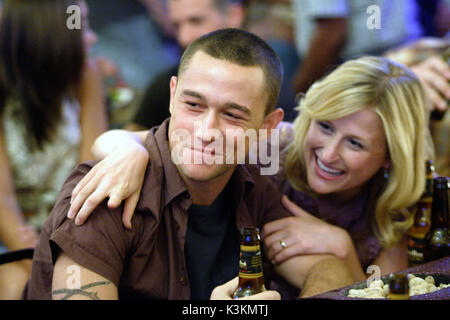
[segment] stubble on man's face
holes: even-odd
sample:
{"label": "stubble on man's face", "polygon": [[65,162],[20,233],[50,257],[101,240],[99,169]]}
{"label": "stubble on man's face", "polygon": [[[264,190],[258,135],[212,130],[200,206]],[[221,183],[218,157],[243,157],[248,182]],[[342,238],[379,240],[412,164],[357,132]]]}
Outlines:
{"label": "stubble on man's face", "polygon": [[[258,67],[245,67],[211,57],[203,52],[197,52],[183,71],[179,79],[172,80],[171,89],[171,109],[172,115],[169,127],[169,137],[171,152],[179,142],[172,139],[172,135],[181,129],[190,135],[192,144],[196,138],[202,147],[207,148],[210,141],[205,140],[205,136],[194,131],[194,123],[201,123],[200,127],[219,131],[223,136],[225,158],[229,156],[228,152],[232,150],[236,154],[236,148],[225,148],[227,143],[234,143],[236,139],[232,132],[244,132],[249,129],[257,130],[261,127],[264,117],[265,104],[266,100],[263,90],[263,71]],[[192,180],[205,182],[216,179],[227,174],[236,167],[236,163],[209,164],[189,164],[191,158],[186,158],[187,162],[177,165],[180,173]],[[244,148],[246,154],[249,148]]]}

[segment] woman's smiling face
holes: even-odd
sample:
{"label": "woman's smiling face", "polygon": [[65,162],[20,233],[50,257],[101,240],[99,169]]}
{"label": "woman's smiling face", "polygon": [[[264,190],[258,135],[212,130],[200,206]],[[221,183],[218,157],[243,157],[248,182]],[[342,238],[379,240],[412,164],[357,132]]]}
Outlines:
{"label": "woman's smiling face", "polygon": [[386,139],[381,119],[373,110],[366,108],[348,116],[339,119],[327,121],[312,120],[303,145],[308,183],[312,190],[320,194],[334,194],[346,199],[353,197],[361,191],[368,180],[383,166],[388,167]]}

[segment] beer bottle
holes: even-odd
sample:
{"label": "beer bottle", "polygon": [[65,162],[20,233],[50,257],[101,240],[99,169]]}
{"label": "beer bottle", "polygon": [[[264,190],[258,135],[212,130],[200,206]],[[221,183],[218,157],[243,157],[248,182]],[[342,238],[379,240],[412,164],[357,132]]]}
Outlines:
{"label": "beer bottle", "polygon": [[424,256],[426,262],[427,262],[444,257],[450,254],[449,244],[449,225],[448,227],[449,219],[448,185],[448,178],[444,177],[438,177],[434,179],[432,208],[431,215],[431,227],[425,238],[426,247],[425,245]]}
{"label": "beer bottle", "polygon": [[431,211],[433,192],[433,175],[435,170],[431,159],[425,162],[426,170],[426,183],[424,192],[414,208],[414,224],[407,233],[408,255],[408,262],[410,267],[424,263],[424,257],[425,237],[430,228]]}
{"label": "beer bottle", "polygon": [[406,275],[407,274],[393,274],[389,282],[389,299],[392,300],[409,300],[410,297],[409,292],[409,281]]}
{"label": "beer bottle", "polygon": [[241,233],[240,258],[239,263],[239,282],[238,287],[233,294],[233,298],[235,299],[256,294],[265,291],[262,264],[260,244],[260,236],[258,228],[242,228]]}

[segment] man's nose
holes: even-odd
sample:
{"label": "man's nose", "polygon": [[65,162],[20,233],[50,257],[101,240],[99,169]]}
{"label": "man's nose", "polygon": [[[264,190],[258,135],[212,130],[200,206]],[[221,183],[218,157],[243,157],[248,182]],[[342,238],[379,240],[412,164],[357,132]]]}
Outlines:
{"label": "man's nose", "polygon": [[218,115],[211,111],[212,112],[207,113],[205,116],[197,125],[198,126],[196,131],[198,131],[196,135],[199,138],[204,142],[213,142],[215,139],[216,133],[219,128],[219,122]]}

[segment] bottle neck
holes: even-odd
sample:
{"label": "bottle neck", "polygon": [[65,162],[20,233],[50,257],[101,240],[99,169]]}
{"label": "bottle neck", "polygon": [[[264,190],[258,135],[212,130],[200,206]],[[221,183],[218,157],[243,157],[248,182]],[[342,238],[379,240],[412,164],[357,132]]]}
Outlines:
{"label": "bottle neck", "polygon": [[430,199],[433,195],[433,177],[432,175],[430,176],[427,175],[426,179],[426,183],[425,190],[422,196],[422,197],[426,198],[430,197]]}
{"label": "bottle neck", "polygon": [[431,160],[427,160],[425,166],[426,164],[426,179],[425,190],[423,196],[424,197],[432,197],[433,193],[433,187],[434,173],[435,171],[433,162]]}
{"label": "bottle neck", "polygon": [[441,185],[439,186],[435,186],[433,194],[433,199],[431,217],[431,229],[444,228],[448,228],[449,219],[448,214],[449,216],[448,190],[446,186]]}

